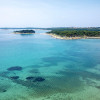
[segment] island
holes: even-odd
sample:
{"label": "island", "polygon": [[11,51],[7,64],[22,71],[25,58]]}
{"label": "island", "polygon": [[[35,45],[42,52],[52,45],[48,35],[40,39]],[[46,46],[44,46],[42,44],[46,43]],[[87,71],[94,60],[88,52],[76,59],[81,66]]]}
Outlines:
{"label": "island", "polygon": [[97,28],[97,29],[90,28],[92,29],[88,28],[83,29],[85,28],[55,28],[57,29],[53,29],[49,32],[47,32],[47,34],[57,39],[69,39],[67,40],[72,39],[100,39],[100,29]]}
{"label": "island", "polygon": [[32,34],[36,32],[33,30],[20,30],[18,31],[14,31],[15,34]]}

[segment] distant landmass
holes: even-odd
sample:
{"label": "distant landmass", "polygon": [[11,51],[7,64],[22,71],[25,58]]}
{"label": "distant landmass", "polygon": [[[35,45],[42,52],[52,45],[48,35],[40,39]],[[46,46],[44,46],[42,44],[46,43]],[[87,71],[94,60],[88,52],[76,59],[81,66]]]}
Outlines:
{"label": "distant landmass", "polygon": [[32,34],[36,32],[33,30],[21,30],[19,31],[14,31],[15,34]]}
{"label": "distant landmass", "polygon": [[90,38],[99,39],[100,39],[100,27],[96,27],[82,28],[72,27],[74,28],[52,28],[50,32],[47,32],[47,34],[48,34],[55,38],[60,39],[77,39],[88,38],[92,39]]}
{"label": "distant landmass", "polygon": [[37,27],[39,28],[35,27],[22,27],[24,28],[16,27],[1,27],[0,29],[37,29],[50,30],[57,30],[55,29],[60,30],[91,30],[94,31],[92,30],[96,31],[94,30],[98,31],[96,30],[100,31],[100,27],[57,27],[45,28],[41,28]]}

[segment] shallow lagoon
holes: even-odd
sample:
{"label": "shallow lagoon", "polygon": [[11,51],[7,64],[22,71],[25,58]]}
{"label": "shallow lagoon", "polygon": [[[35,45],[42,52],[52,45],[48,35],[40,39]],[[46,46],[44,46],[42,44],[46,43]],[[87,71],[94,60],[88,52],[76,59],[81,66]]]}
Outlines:
{"label": "shallow lagoon", "polygon": [[[69,40],[63,40],[55,39],[45,34],[46,30],[35,30],[37,31],[35,32],[39,34],[30,35],[10,34],[15,30],[0,30],[0,100],[99,100],[100,98],[100,39],[91,39]],[[12,69],[13,70],[8,70],[8,69]],[[22,69],[20,70],[17,69]]]}

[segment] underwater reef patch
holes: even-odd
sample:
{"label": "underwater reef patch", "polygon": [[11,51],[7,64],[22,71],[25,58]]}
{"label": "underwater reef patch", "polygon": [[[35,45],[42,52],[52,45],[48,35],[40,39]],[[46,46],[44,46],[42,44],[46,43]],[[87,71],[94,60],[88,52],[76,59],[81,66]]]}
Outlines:
{"label": "underwater reef patch", "polygon": [[30,80],[34,82],[41,82],[45,81],[45,79],[41,77],[34,77],[30,76],[25,78],[27,79],[25,80]]}
{"label": "underwater reef patch", "polygon": [[41,77],[39,77],[35,78],[36,79],[32,82],[41,82],[45,81],[45,79]]}
{"label": "underwater reef patch", "polygon": [[5,89],[0,89],[0,93],[7,92],[7,90]]}
{"label": "underwater reef patch", "polygon": [[2,92],[6,92],[8,90],[3,89],[5,90],[2,90]]}
{"label": "underwater reef patch", "polygon": [[19,76],[13,76],[11,77],[9,78],[11,79],[19,79]]}
{"label": "underwater reef patch", "polygon": [[25,78],[27,79],[25,80],[31,80],[35,79],[35,77],[30,76]]}
{"label": "underwater reef patch", "polygon": [[22,67],[18,66],[14,66],[7,69],[9,71],[21,71],[22,69]]}
{"label": "underwater reef patch", "polygon": [[[3,81],[2,84],[0,81],[0,93],[2,93],[7,92],[10,87],[10,84],[8,83],[5,82],[7,81]],[[1,99],[0,98],[0,100],[1,100]]]}
{"label": "underwater reef patch", "polygon": [[100,89],[100,86],[96,86],[97,89]]}

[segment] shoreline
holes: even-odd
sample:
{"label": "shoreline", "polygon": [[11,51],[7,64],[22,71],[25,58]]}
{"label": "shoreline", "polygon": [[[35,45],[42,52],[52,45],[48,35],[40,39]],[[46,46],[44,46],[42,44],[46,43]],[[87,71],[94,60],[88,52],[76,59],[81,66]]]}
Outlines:
{"label": "shoreline", "polygon": [[85,36],[81,37],[65,37],[67,36],[62,37],[62,36],[51,33],[48,34],[48,33],[45,34],[49,35],[54,38],[64,40],[71,40],[75,39],[73,40],[78,39],[100,39],[100,37],[89,37]]}

